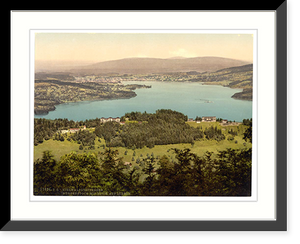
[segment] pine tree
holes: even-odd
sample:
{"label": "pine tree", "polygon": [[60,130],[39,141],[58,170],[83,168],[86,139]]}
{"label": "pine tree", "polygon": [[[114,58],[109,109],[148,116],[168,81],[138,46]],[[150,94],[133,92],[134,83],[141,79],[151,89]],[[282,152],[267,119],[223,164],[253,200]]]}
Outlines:
{"label": "pine tree", "polygon": [[249,140],[250,143],[252,143],[252,120],[249,122],[249,126],[246,130],[244,134],[244,135],[243,139],[247,141]]}
{"label": "pine tree", "polygon": [[145,166],[142,171],[145,175],[146,173],[146,178],[143,184],[143,188],[142,193],[147,196],[156,195],[156,191],[154,185],[155,171],[154,173],[155,165],[155,161],[154,157],[152,157],[143,160],[145,164]]}
{"label": "pine tree", "polygon": [[50,151],[44,151],[43,154],[42,159],[37,159],[34,163],[34,195],[51,195],[53,194],[53,190],[55,187],[55,176],[54,169],[57,163]]}

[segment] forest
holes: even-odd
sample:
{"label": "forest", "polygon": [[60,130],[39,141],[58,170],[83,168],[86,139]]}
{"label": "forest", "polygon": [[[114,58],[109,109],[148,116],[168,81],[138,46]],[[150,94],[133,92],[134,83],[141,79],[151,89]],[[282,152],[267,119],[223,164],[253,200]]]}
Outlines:
{"label": "forest", "polygon": [[[136,112],[126,114],[121,119],[125,124],[113,122],[100,123],[99,119],[75,122],[64,119],[51,120],[35,119],[35,143],[39,144],[46,140],[58,140],[62,144],[65,139],[79,145],[79,152],[72,151],[63,155],[59,158],[55,158],[52,152],[48,150],[43,151],[42,156],[34,160],[34,195],[85,196],[109,196],[113,195],[120,196],[251,196],[251,182],[252,148],[247,147],[235,149],[229,148],[215,152],[207,151],[202,156],[192,152],[190,148],[178,148],[179,143],[192,143],[197,140],[214,141],[218,143],[225,140],[225,136],[220,128],[216,126],[192,126],[186,122],[187,117],[179,112],[168,110],[159,110],[152,114]],[[175,145],[159,157],[151,153],[143,156],[135,153],[141,146],[150,148],[164,143]],[[242,122],[245,128],[241,137],[244,142],[252,143],[252,119],[247,119]],[[136,158],[132,163],[126,162],[119,152],[123,147],[127,148],[123,157],[127,157],[127,150],[133,153]],[[76,133],[62,134],[60,130],[77,127],[81,129],[84,125],[92,129],[80,130]],[[101,138],[105,143],[101,149],[87,151],[82,149],[94,149],[96,138]],[[228,140],[236,135],[237,131],[229,127],[226,136]],[[172,154],[171,158],[168,154]]]}
{"label": "forest", "polygon": [[157,110],[155,114],[135,112],[126,114],[121,119],[121,121],[126,120],[125,124],[121,125],[118,123],[110,122],[99,125],[95,129],[95,134],[99,137],[103,137],[105,140],[107,145],[111,147],[142,148],[145,146],[151,148],[157,145],[162,145],[182,143],[192,143],[193,141],[204,137],[204,132],[196,128],[192,127],[186,124],[187,116],[175,111],[169,110]]}
{"label": "forest", "polygon": [[53,137],[57,140],[63,140],[60,133],[58,132],[61,130],[65,130],[71,128],[76,128],[84,126],[82,125],[91,126],[96,126],[98,121],[100,124],[99,120],[93,120],[79,121],[79,122],[71,120],[65,119],[57,119],[53,120],[45,119],[34,119],[34,144],[35,146],[39,144],[43,143],[44,140],[48,140],[52,138]]}
{"label": "forest", "polygon": [[[99,119],[82,121],[76,122],[71,120],[63,119],[50,120],[42,119],[35,119],[34,128],[34,145],[38,145],[44,141],[54,137],[54,139],[64,141],[64,137],[59,131],[74,127],[79,128],[85,124],[87,128],[91,127],[95,127],[94,134],[100,138],[104,138],[107,146],[112,147],[141,148],[146,147],[151,148],[157,145],[162,145],[184,143],[192,143],[197,140],[204,138],[220,141],[225,139],[225,136],[223,135],[221,130],[213,126],[204,130],[200,129],[200,126],[196,128],[186,124],[187,116],[177,111],[162,109],[153,114],[149,113],[133,112],[125,114],[125,116],[121,117],[121,122],[126,120],[125,124],[114,122],[100,123]],[[80,131],[68,139],[81,142],[83,137],[96,138],[90,136],[88,132]],[[82,139],[78,140],[79,136]]]}
{"label": "forest", "polygon": [[[61,141],[67,140],[74,141],[83,146],[94,146],[94,141],[96,136],[105,140],[106,146],[111,147],[125,147],[131,149],[141,148],[145,147],[152,148],[156,145],[163,145],[183,143],[189,143],[193,144],[196,141],[203,139],[220,141],[225,140],[225,136],[220,128],[212,125],[203,129],[200,123],[197,127],[187,123],[187,116],[179,112],[167,109],[156,110],[156,113],[136,112],[127,113],[120,118],[123,123],[111,122],[101,123],[99,119],[94,119],[82,121],[76,121],[65,119],[57,119],[53,120],[45,119],[34,119],[34,145],[36,146],[50,139]],[[79,128],[79,131],[69,136],[61,132],[71,128]],[[232,135],[231,140],[237,135],[237,131],[230,129],[227,133]],[[249,126],[252,120],[246,119],[243,122],[244,125]],[[83,125],[87,127],[95,129],[91,131],[83,131]]]}
{"label": "forest", "polygon": [[[215,159],[212,158],[212,154],[208,152],[202,157],[190,152],[190,149],[181,150],[174,148],[174,152],[176,156],[176,161],[170,161],[167,156],[162,156],[157,163],[155,157],[144,159],[144,166],[142,170],[144,180],[141,180],[141,174],[135,168],[128,169],[119,155],[117,150],[108,149],[98,158],[94,153],[87,153],[79,154],[72,152],[61,157],[59,161],[55,160],[49,151],[45,151],[42,158],[34,161],[34,195],[85,196],[251,196],[251,149],[239,150],[228,149],[224,151],[220,151]],[[159,166],[156,170],[155,166],[156,162]]]}

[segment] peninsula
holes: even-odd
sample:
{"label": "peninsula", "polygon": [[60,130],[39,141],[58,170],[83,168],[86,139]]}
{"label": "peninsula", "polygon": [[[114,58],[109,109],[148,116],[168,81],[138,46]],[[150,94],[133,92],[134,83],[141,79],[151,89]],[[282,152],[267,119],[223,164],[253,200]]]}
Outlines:
{"label": "peninsula", "polygon": [[55,106],[59,104],[72,102],[87,101],[99,100],[120,99],[128,99],[136,96],[135,89],[147,88],[151,88],[150,86],[140,85],[130,85],[126,86],[120,83],[110,82],[99,82],[91,81],[91,78],[87,78],[86,82],[80,81],[76,81],[74,77],[72,78],[65,74],[59,74],[63,80],[53,79],[50,74],[45,79],[39,79],[35,80],[35,92],[34,113],[37,115],[47,114],[51,111],[55,110]]}

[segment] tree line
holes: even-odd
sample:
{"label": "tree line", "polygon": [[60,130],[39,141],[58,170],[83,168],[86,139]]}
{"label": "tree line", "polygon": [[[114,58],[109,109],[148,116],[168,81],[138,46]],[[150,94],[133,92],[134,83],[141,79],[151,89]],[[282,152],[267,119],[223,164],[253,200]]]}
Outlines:
{"label": "tree line", "polygon": [[127,120],[140,122],[147,121],[147,122],[152,121],[163,120],[167,122],[178,123],[182,123],[187,121],[189,117],[179,112],[169,109],[158,109],[155,114],[145,112],[143,113],[139,112],[135,112],[127,113],[123,116],[121,117],[121,121],[123,121],[123,122]]}
{"label": "tree line", "polygon": [[[75,141],[79,144],[81,144],[80,149],[83,149],[83,146],[88,146],[93,149],[95,137],[104,138],[107,147],[125,147],[131,149],[141,148],[145,147],[152,148],[156,145],[163,145],[185,143],[189,143],[193,144],[198,140],[205,138],[209,140],[214,140],[218,141],[225,140],[225,136],[217,126],[211,126],[203,130],[201,126],[193,127],[186,123],[188,117],[180,112],[174,111],[168,109],[156,110],[156,113],[136,112],[127,113],[120,119],[126,123],[122,124],[115,122],[111,122],[101,123],[99,119],[95,119],[83,121],[76,121],[65,119],[57,119],[53,120],[41,119],[35,119],[34,124],[34,145],[37,145],[46,140],[52,139],[62,141],[66,139]],[[95,132],[81,131],[77,132],[69,136],[63,135],[58,131],[73,128],[81,127],[85,124],[87,128],[91,127],[95,128]],[[252,132],[252,119],[243,120],[243,124],[251,127],[248,132]],[[238,133],[231,129],[227,132],[233,136]]]}
{"label": "tree line", "polygon": [[62,141],[65,139],[57,132],[60,130],[66,130],[70,128],[78,128],[84,126],[82,125],[86,125],[87,128],[94,127],[95,127],[100,124],[99,118],[82,121],[76,121],[65,119],[57,119],[53,120],[41,118],[39,119],[34,119],[34,144],[35,146],[39,144],[43,143],[44,140],[48,140],[52,138],[56,140],[60,140]]}
{"label": "tree line", "polygon": [[37,159],[34,163],[34,195],[87,196],[110,196],[114,195],[121,196],[251,196],[251,165],[252,149],[246,149],[239,150],[229,149],[219,152],[214,158],[211,152],[207,152],[204,156],[200,157],[192,152],[188,149],[181,150],[174,148],[176,160],[170,161],[166,155],[157,160],[153,156],[143,159],[144,165],[142,169],[142,173],[138,172],[135,168],[129,169],[125,166],[122,158],[118,156],[118,150],[108,149],[98,157],[95,153],[88,153],[79,154],[72,152],[61,157],[57,162],[49,151],[44,151],[42,159]]}

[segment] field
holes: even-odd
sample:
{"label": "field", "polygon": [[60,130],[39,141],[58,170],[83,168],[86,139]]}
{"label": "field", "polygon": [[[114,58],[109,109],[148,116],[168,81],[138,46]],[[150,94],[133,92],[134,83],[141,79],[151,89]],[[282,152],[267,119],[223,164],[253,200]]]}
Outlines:
{"label": "field", "polygon": [[[95,195],[94,189],[98,189],[104,195],[163,196],[177,195],[181,196],[208,195],[216,196],[223,195],[234,195],[249,196],[250,192],[251,173],[251,143],[244,140],[244,133],[249,131],[248,126],[238,123],[223,124],[218,122],[205,122],[201,123],[191,122],[182,122],[184,129],[172,134],[172,138],[176,138],[180,132],[184,134],[188,130],[196,134],[202,132],[206,135],[184,143],[160,145],[132,146],[112,147],[112,151],[107,151],[106,141],[111,145],[111,141],[118,137],[118,133],[124,136],[137,134],[135,130],[127,134],[129,126],[135,129],[140,128],[147,131],[147,123],[137,127],[133,123],[121,125],[115,121],[92,128],[83,127],[75,133],[71,130],[61,129],[52,136],[45,136],[43,140],[38,139],[34,149],[34,172],[35,194],[40,195],[82,194],[81,189],[87,189],[88,194]],[[113,139],[105,139],[113,126],[118,126],[117,133],[113,134]],[[151,130],[138,139],[144,141],[151,138]],[[173,131],[179,124],[166,123],[166,127],[172,125]],[[166,133],[161,133],[164,140],[171,136]],[[36,130],[42,124],[40,119],[36,124]],[[73,189],[71,193],[66,193],[64,189]],[[238,151],[226,149],[250,149]],[[50,158],[52,154],[57,163]],[[60,126],[67,121],[60,121]],[[99,133],[104,128],[105,134]],[[43,189],[51,189],[50,193]],[[50,150],[52,153],[43,153]],[[157,124],[152,121],[150,125]],[[43,121],[45,126],[48,121]],[[133,137],[132,141],[137,140]]]}
{"label": "field", "polygon": [[[129,149],[122,147],[115,147],[112,149],[118,149],[120,157],[123,157],[124,162],[130,162],[133,168],[135,166],[139,166],[138,163],[149,156],[153,155],[157,159],[162,156],[165,155],[172,160],[175,159],[173,151],[170,149],[174,148],[183,149],[187,148],[191,149],[191,152],[200,156],[204,155],[206,151],[214,152],[216,154],[218,151],[230,148],[234,149],[247,148],[251,147],[251,143],[243,141],[243,134],[247,126],[240,124],[224,126],[217,122],[207,122],[198,124],[194,122],[186,122],[191,126],[196,127],[200,126],[203,130],[208,127],[212,126],[216,126],[221,129],[226,138],[221,141],[202,139],[192,144],[189,143],[181,144],[157,145],[152,148],[144,147],[141,149]],[[83,150],[79,150],[79,144],[73,141],[64,140],[63,142],[51,139],[45,141],[41,144],[34,146],[34,160],[42,157],[43,151],[50,150],[53,154],[55,159],[59,160],[61,156],[73,151],[80,153],[87,152],[99,154],[105,151],[106,145],[104,139],[96,137],[95,142],[95,149],[89,149],[85,146]],[[228,131],[233,131],[237,133],[237,135],[233,136]],[[92,131],[94,129],[88,129]],[[70,135],[66,135],[68,138]]]}

